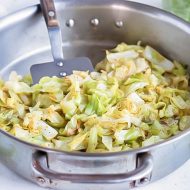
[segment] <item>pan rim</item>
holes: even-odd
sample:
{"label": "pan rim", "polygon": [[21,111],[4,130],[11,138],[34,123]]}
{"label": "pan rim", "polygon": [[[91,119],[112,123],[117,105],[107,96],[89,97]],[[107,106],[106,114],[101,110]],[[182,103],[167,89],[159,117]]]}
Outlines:
{"label": "pan rim", "polygon": [[[30,147],[31,148],[36,150],[45,152],[50,153],[73,156],[82,157],[97,157],[101,158],[110,157],[116,157],[123,156],[129,154],[137,154],[151,151],[156,148],[160,148],[168,144],[173,143],[173,142],[181,139],[190,133],[190,128],[183,131],[176,135],[171,137],[168,139],[152,145],[135,149],[125,151],[115,152],[96,153],[76,152],[69,152],[52,148],[43,147],[38,145],[27,142],[16,137],[0,129],[0,133],[13,140]],[[112,0],[102,0],[101,2],[92,0],[83,0],[79,2],[80,1],[74,0],[65,0],[64,3],[72,6],[76,6],[76,4],[81,5],[79,6],[86,5],[104,5],[111,4],[113,5],[117,3],[118,4],[122,6],[130,7],[131,8],[139,11],[140,12],[145,12],[153,16],[158,15],[160,15],[165,18],[167,22],[171,23],[177,25],[175,26],[182,29],[185,31],[190,34],[190,25],[187,21],[183,20],[176,16],[170,13],[155,7],[150,6],[139,3],[127,1],[117,0],[118,1]],[[2,24],[4,23],[19,13],[25,12],[30,10],[30,14],[27,14],[21,18],[19,18],[15,19],[15,23],[23,19],[25,19],[38,11],[38,3],[37,3],[33,5],[19,10],[0,18],[0,21],[4,21],[5,22],[0,22],[0,32],[10,25],[12,23],[10,23],[6,26]],[[62,2],[62,0],[57,0],[56,3],[58,3]]]}

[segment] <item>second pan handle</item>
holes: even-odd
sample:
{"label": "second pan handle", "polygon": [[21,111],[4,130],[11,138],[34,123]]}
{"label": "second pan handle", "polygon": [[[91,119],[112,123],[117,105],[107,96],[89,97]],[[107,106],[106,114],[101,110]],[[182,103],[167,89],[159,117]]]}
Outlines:
{"label": "second pan handle", "polygon": [[149,153],[145,153],[142,155],[138,157],[141,161],[138,167],[132,171],[124,173],[112,174],[113,173],[107,174],[85,174],[67,173],[63,173],[57,172],[47,167],[47,155],[45,154],[41,154],[37,152],[38,153],[34,153],[33,158],[32,164],[33,168],[33,171],[41,176],[42,176],[51,180],[56,180],[65,181],[73,183],[93,183],[91,184],[100,183],[106,184],[113,183],[134,182],[136,182],[140,181],[140,182],[148,176],[150,176],[153,169],[153,162],[152,157]]}

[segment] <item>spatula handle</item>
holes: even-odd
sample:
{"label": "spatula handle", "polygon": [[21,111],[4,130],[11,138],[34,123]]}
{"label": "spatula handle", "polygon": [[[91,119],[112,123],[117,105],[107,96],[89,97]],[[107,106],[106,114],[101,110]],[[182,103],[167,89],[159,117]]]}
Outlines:
{"label": "spatula handle", "polygon": [[57,18],[56,11],[54,3],[54,0],[40,0],[41,7],[44,18],[45,19],[49,35],[50,42],[51,46],[51,50],[54,61],[55,64],[62,67],[63,65],[63,59],[62,42],[62,37],[61,30],[59,26],[59,23]]}
{"label": "spatula handle", "polygon": [[47,27],[58,27],[59,25],[57,18],[55,7],[54,2],[53,0],[40,0],[42,11],[43,14],[47,25]]}

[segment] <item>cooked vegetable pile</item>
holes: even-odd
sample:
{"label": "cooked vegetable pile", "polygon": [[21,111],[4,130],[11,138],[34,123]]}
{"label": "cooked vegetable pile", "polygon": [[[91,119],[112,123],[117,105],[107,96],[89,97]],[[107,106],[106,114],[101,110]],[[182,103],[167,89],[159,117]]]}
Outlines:
{"label": "cooked vegetable pile", "polygon": [[73,71],[72,75],[63,78],[51,77],[44,77],[35,85],[31,85],[31,81],[30,77],[22,77],[12,72],[8,81],[0,81],[0,128],[23,140],[43,146],[68,151],[101,152],[107,152],[122,151],[145,146],[164,140],[188,128],[190,123],[190,93],[188,81],[189,77],[185,68],[180,63],[168,60],[150,46],[143,47],[139,45],[128,45],[122,42],[116,48],[106,52],[106,56],[104,60],[96,66],[97,72],[87,73],[89,72]]}

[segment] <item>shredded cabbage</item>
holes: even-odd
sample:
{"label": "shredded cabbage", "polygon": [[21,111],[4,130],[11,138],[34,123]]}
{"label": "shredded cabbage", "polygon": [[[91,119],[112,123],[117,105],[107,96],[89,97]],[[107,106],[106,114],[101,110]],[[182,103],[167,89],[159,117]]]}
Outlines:
{"label": "shredded cabbage", "polygon": [[139,43],[136,45],[129,45],[122,43],[115,48],[106,52],[106,58],[96,65],[96,72],[73,71],[72,75],[61,78],[53,77],[43,77],[37,85],[32,85],[32,81],[30,76],[20,76],[16,72],[12,72],[8,81],[0,80],[0,129],[10,133],[20,139],[46,147],[67,151],[100,152],[112,152],[128,150],[151,145],[169,138],[188,128],[190,124],[190,99],[189,76],[184,66],[178,62],[167,59],[157,51],[150,46],[142,47]]}

